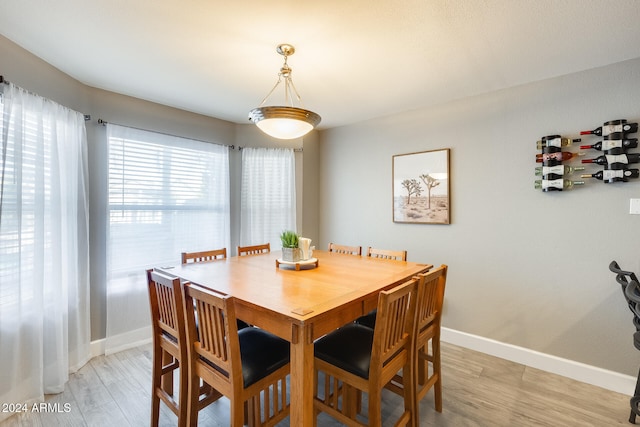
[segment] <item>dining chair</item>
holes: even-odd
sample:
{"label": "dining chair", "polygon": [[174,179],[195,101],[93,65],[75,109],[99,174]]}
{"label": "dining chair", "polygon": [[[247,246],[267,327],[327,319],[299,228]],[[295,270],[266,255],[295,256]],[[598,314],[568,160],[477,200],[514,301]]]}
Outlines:
{"label": "dining chair", "polygon": [[[416,419],[419,419],[419,403],[432,387],[434,390],[435,410],[442,413],[442,384],[440,347],[441,319],[448,266],[443,264],[439,268],[417,276],[419,280],[417,296],[414,358],[417,364],[414,378],[414,382],[411,386],[415,393]],[[403,375],[397,374],[385,387],[403,397],[406,382]]]}
{"label": "dining chair", "polygon": [[[378,300],[378,320],[374,329],[355,323],[351,323],[328,334],[316,341],[314,362],[316,389],[314,400],[314,411],[326,413],[347,426],[381,426],[381,407],[382,389],[401,369],[407,378],[413,379],[415,363],[413,359],[412,342],[415,314],[416,295],[418,279],[413,278],[388,291],[381,291]],[[411,390],[407,388],[404,392],[404,409],[394,425],[405,426],[414,423],[415,403]],[[364,392],[369,395],[368,412],[368,425],[357,419],[359,395]],[[322,395],[319,391],[322,383]]]}
{"label": "dining chair", "polygon": [[[181,253],[182,264],[204,262],[227,258],[227,252],[226,248],[204,251],[187,253],[186,251]],[[239,329],[251,326],[241,319],[237,319],[237,323],[238,329]]]}
{"label": "dining chair", "polygon": [[[407,250],[393,250],[379,249],[368,247],[367,252],[367,257],[383,259],[395,260],[400,261],[406,261],[407,257]],[[375,324],[377,310],[373,310],[373,311],[358,318],[355,322],[369,327],[373,329]]]}
{"label": "dining chair", "polygon": [[265,244],[256,245],[248,246],[237,246],[237,252],[238,256],[250,255],[254,254],[269,253],[270,251],[270,242]]}
{"label": "dining chair", "polygon": [[[188,368],[188,353],[186,335],[183,298],[180,279],[176,277],[170,277],[160,272],[152,270],[147,270],[147,277],[151,316],[153,349],[152,364],[152,390],[151,427],[158,426],[159,419],[160,401],[164,402],[178,418],[178,426],[187,426]],[[195,406],[199,409],[218,399],[219,395],[216,391],[205,385],[199,386],[198,396],[202,394],[202,398]],[[179,370],[179,376],[178,397],[173,394],[173,376],[175,370]]]}
{"label": "dining chair", "polygon": [[234,298],[191,283],[184,283],[183,288],[187,336],[187,345],[189,365],[188,420],[190,426],[197,426],[198,412],[196,408],[199,393],[198,386],[201,379],[230,400],[230,426],[235,427],[243,426],[245,417],[245,406],[248,426],[273,426],[289,415],[289,405],[286,380],[290,370],[290,346],[288,342],[261,329],[252,327],[238,330],[236,326],[236,311]]}
{"label": "dining chair", "polygon": [[362,253],[362,246],[354,246],[342,245],[333,243],[329,243],[328,247],[328,251],[342,254],[361,255]]}
{"label": "dining chair", "polygon": [[[636,331],[633,336],[633,342],[636,349],[640,350],[640,284],[636,275],[634,272],[622,270],[614,259],[609,265],[609,270],[616,275],[616,282],[621,285],[622,291],[628,306],[633,314],[633,321]],[[640,413],[640,370],[639,370],[633,397],[631,397],[630,402],[631,409],[630,411],[629,422],[635,424],[636,418]]]}
{"label": "dining chair", "polygon": [[[397,251],[386,249],[380,249],[372,248],[370,245],[367,249],[367,256],[371,258],[388,259],[399,261],[407,261],[407,251]],[[356,319],[356,322],[369,327],[373,330],[376,320],[376,310],[374,310],[369,313]]]}
{"label": "dining chair", "polygon": [[384,259],[388,259],[402,261],[407,261],[407,250],[391,250],[383,249],[368,247],[367,254],[368,257]]}
{"label": "dining chair", "polygon": [[182,264],[185,264],[189,262],[201,262],[227,258],[227,251],[225,247],[220,249],[210,250],[206,251],[194,252],[182,252],[181,254]]}

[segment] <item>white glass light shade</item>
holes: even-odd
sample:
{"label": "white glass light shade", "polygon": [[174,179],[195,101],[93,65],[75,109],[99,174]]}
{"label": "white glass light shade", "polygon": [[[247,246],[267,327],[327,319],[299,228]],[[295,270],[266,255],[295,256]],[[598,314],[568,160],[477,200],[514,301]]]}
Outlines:
{"label": "white glass light shade", "polygon": [[255,123],[261,131],[275,138],[282,139],[293,139],[301,137],[309,132],[320,123],[321,117],[317,114],[311,111],[295,107],[277,106],[258,107],[249,112],[249,119]]}

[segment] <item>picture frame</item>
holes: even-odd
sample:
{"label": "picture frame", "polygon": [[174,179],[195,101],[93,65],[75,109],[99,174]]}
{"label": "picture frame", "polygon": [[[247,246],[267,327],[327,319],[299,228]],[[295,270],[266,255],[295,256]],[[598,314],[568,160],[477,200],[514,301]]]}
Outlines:
{"label": "picture frame", "polygon": [[392,160],[392,192],[393,222],[400,223],[433,224],[450,224],[451,213],[450,206],[450,148],[436,150],[393,155]]}

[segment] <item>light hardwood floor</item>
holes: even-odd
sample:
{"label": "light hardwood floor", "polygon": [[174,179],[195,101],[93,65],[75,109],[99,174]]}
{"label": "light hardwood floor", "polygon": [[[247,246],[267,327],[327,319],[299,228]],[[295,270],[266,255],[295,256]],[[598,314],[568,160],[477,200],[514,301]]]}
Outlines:
{"label": "light hardwood floor", "polygon": [[[443,413],[436,413],[433,407],[433,391],[420,403],[420,425],[456,427],[465,426],[596,426],[632,425],[627,422],[629,411],[629,396],[616,393],[443,342],[442,347],[443,371]],[[46,400],[55,411],[18,414],[0,423],[0,427],[38,426],[49,427],[59,426],[118,427],[149,426],[151,346],[147,345],[113,355],[94,358],[78,372],[72,375],[64,393],[48,396]],[[200,412],[199,426],[228,426],[228,402],[222,399]],[[383,413],[386,419],[392,417],[402,404],[401,398],[391,392],[384,394]],[[177,418],[162,404],[160,425],[171,426],[176,424]],[[341,425],[322,413],[317,425],[331,427]],[[279,425],[289,426],[288,419]]]}

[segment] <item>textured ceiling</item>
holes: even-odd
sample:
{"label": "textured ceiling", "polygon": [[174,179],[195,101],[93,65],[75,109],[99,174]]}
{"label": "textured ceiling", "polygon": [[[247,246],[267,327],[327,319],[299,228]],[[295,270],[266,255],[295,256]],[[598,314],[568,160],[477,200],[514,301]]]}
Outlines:
{"label": "textured ceiling", "polygon": [[[0,33],[42,59],[87,85],[235,122],[247,124],[247,112],[258,105],[276,81],[282,58],[274,49],[282,42],[293,44],[297,52],[289,59],[294,82],[306,107],[322,115],[321,129],[348,124],[392,113],[409,110],[640,57],[640,1],[634,0],[331,0],[317,1],[295,0],[266,1],[252,0],[0,0]],[[280,91],[269,100],[282,104]]]}

